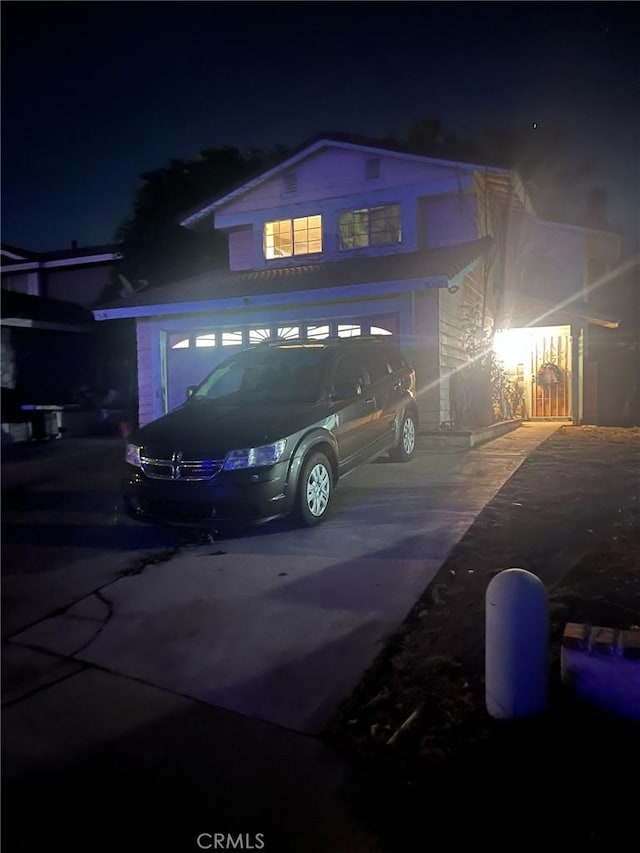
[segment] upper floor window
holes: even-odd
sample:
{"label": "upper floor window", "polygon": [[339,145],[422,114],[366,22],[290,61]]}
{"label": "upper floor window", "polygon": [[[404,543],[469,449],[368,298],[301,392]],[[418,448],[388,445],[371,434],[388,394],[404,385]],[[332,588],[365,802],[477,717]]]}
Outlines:
{"label": "upper floor window", "polygon": [[265,259],[272,259],[297,255],[303,255],[322,252],[322,216],[317,214],[312,216],[302,217],[265,223],[263,242]]}
{"label": "upper floor window", "polygon": [[388,244],[398,243],[402,240],[400,209],[400,204],[388,204],[344,212],[340,216],[340,249],[349,249]]}

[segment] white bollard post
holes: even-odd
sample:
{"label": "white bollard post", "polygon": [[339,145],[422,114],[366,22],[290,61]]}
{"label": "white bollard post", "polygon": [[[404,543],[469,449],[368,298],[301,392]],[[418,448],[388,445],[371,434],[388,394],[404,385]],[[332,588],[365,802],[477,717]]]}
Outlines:
{"label": "white bollard post", "polygon": [[521,719],[539,715],[546,709],[548,694],[549,622],[547,594],[543,583],[535,574],[519,568],[511,568],[501,572],[492,579],[486,591],[486,626],[485,651],[486,708],[489,714],[496,719]]}

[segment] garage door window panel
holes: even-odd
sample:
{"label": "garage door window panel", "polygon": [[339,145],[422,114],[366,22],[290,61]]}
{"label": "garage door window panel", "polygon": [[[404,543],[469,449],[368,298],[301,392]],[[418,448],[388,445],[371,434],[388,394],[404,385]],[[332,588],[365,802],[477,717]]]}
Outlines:
{"label": "garage door window panel", "polygon": [[260,328],[253,328],[249,330],[249,344],[257,344],[271,339],[271,330],[268,328],[262,327]]}
{"label": "garage door window panel", "polygon": [[223,331],[221,335],[221,340],[222,346],[238,346],[243,344],[243,334],[242,330],[230,330],[228,331]]}
{"label": "garage door window panel", "polygon": [[327,323],[322,325],[309,325],[307,328],[307,332],[306,337],[311,340],[318,340],[326,338],[330,336],[330,327]]}
{"label": "garage door window panel", "polygon": [[360,325],[356,324],[338,324],[337,328],[339,337],[356,337],[362,335],[362,330]]}
{"label": "garage door window panel", "polygon": [[290,340],[297,339],[301,336],[300,333],[300,327],[296,326],[289,326],[285,327],[277,327],[277,338],[284,340]]}
{"label": "garage door window panel", "polygon": [[210,347],[215,347],[217,340],[215,332],[210,334],[200,335],[197,337],[195,343],[197,348]]}

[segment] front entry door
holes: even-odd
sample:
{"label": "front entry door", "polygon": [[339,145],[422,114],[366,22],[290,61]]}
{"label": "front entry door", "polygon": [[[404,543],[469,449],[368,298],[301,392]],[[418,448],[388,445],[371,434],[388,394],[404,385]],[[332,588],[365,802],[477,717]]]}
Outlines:
{"label": "front entry door", "polygon": [[563,334],[551,334],[535,335],[532,340],[531,359],[531,405],[530,409],[532,418],[551,418],[568,419],[571,415],[571,338],[569,333]]}

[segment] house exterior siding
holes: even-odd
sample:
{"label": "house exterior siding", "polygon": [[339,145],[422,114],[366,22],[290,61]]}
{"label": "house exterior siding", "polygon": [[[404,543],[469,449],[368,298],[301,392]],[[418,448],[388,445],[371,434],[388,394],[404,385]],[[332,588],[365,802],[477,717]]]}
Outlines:
{"label": "house exterior siding", "polygon": [[[221,206],[215,212],[214,227],[228,232],[231,270],[247,269],[251,255],[246,230],[253,229],[253,259],[251,264],[255,269],[360,256],[414,251],[425,243],[419,230],[418,204],[421,197],[448,192],[467,192],[473,185],[473,173],[468,169],[410,161],[406,162],[393,157],[379,156],[379,177],[367,179],[365,169],[371,154],[329,149],[324,149],[296,166],[296,192],[286,192],[283,177],[277,176]],[[402,222],[402,241],[398,243],[346,250],[341,249],[339,243],[339,221],[341,212],[373,206],[396,203],[400,205]],[[262,236],[265,222],[318,214],[322,215],[323,233],[322,254],[311,254],[279,260],[266,260],[263,255]],[[465,239],[451,238],[447,226],[432,223],[433,231],[429,245],[441,245],[475,239],[477,232],[473,218],[473,201],[464,201],[467,220],[459,232]],[[433,217],[446,220],[450,226],[460,219],[460,200],[454,203],[442,203],[434,208]]]}
{"label": "house exterior siding", "polygon": [[256,247],[253,232],[253,228],[240,228],[230,231],[228,236],[229,262],[230,269],[235,271],[253,269],[256,265]]}
{"label": "house exterior siding", "polygon": [[[292,201],[318,202],[333,198],[355,197],[360,198],[372,191],[397,190],[402,187],[414,187],[419,184],[436,187],[441,182],[447,181],[454,189],[457,179],[467,171],[452,165],[432,165],[420,158],[407,158],[327,147],[291,168],[297,179],[296,192],[286,193],[282,176],[277,176],[246,192],[223,206],[219,211],[221,218],[217,220],[217,227],[226,227],[227,218],[244,216],[245,222],[257,211],[272,211]],[[380,159],[380,177],[368,179],[365,174],[365,163],[372,158]]]}
{"label": "house exterior siding", "polygon": [[611,269],[620,259],[620,241],[616,234],[598,233],[574,226],[534,219],[521,213],[516,213],[512,215],[511,236],[506,254],[506,268],[510,286],[513,291],[557,303],[564,300],[588,298],[589,261],[596,259],[605,270]]}
{"label": "house exterior siding", "polygon": [[[607,235],[595,233],[587,233],[583,242],[584,249],[583,270],[583,283],[585,300],[589,301],[591,290],[589,286],[594,283],[608,272],[619,262],[621,253],[621,238],[617,235]],[[597,303],[599,294],[595,292],[594,297]]]}
{"label": "house exterior siding", "polygon": [[514,262],[522,290],[539,298],[555,302],[567,299],[582,297],[583,283],[584,235],[582,231],[564,229],[554,224],[545,222],[536,222],[528,219],[523,224],[523,243],[519,258]]}
{"label": "house exterior siding", "polygon": [[459,330],[458,305],[447,292],[443,291],[439,295],[440,339],[439,351],[440,383],[440,391],[439,400],[441,421],[449,423],[453,420],[450,407],[450,375],[463,366],[466,362],[460,339]]}
{"label": "house exterior siding", "polygon": [[154,354],[152,350],[152,321],[145,319],[139,319],[136,324],[137,363],[138,373],[138,420],[141,425],[150,421],[156,417],[160,408],[154,404],[156,400],[152,382],[152,366],[154,359]]}
{"label": "house exterior siding", "polygon": [[439,333],[439,290],[433,289],[415,293],[412,307],[413,333],[408,340],[402,342],[407,355],[416,369],[417,397],[420,431],[437,429],[441,423],[440,400]]}
{"label": "house exterior siding", "polygon": [[457,194],[435,198],[428,198],[421,201],[421,214],[420,218],[421,226],[420,243],[427,248],[469,242],[479,237],[477,202],[474,196],[469,194]]}

